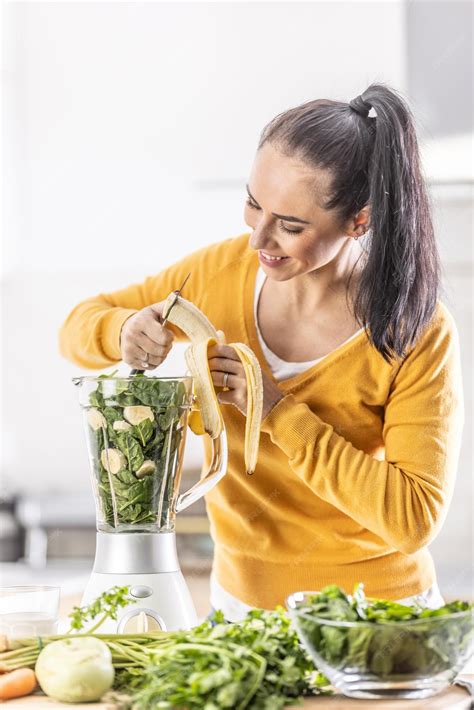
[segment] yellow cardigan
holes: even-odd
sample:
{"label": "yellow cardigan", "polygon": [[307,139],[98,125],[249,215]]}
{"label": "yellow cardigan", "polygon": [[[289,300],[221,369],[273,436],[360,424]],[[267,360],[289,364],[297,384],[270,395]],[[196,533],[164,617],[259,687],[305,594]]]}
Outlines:
{"label": "yellow cardigan", "polygon": [[[355,582],[365,582],[367,594],[395,599],[422,592],[436,580],[432,559],[426,546],[438,532],[447,512],[455,478],[463,421],[462,392],[458,337],[453,318],[440,302],[429,326],[404,360],[387,364],[362,332],[306,371],[277,384],[285,395],[262,422],[259,458],[254,476],[245,474],[243,455],[245,418],[234,406],[222,405],[229,446],[228,473],[206,499],[215,547],[214,571],[222,587],[247,604],[270,609],[295,590],[315,590],[333,582],[350,591]],[[139,284],[82,301],[71,313],[60,330],[61,353],[81,367],[101,369],[120,361],[119,337],[122,324],[134,312],[163,299],[191,273],[184,296],[195,303],[226,336],[227,342],[245,342],[253,349],[267,375],[274,379],[259,344],[253,313],[254,286],[259,263],[257,253],[248,246],[248,233],[198,250]],[[169,323],[178,340],[187,340],[183,333]],[[209,444],[205,443],[205,467],[209,461]]]}

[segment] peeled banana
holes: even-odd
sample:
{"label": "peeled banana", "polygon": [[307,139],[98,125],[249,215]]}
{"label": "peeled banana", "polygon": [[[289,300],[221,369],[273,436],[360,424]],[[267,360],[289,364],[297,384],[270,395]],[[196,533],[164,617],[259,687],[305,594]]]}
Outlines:
{"label": "peeled banana", "polygon": [[[209,345],[218,343],[225,344],[225,337],[223,331],[217,331],[205,315],[192,303],[179,296],[169,313],[168,320],[183,331],[191,339],[191,345],[185,352],[186,363],[193,377],[194,389],[199,411],[193,410],[190,415],[190,426],[195,433],[207,433],[213,438],[217,438],[223,430],[223,419],[208,363],[208,351]],[[243,365],[247,383],[247,404],[244,457],[247,474],[253,474],[257,463],[263,404],[263,393],[262,376],[259,362],[251,349],[243,343],[231,343]],[[164,313],[168,312],[176,297],[174,292],[168,296],[164,306]]]}

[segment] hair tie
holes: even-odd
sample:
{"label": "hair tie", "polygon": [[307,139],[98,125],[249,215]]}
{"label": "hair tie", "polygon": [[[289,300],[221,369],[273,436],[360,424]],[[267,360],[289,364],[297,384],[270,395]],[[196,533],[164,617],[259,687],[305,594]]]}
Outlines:
{"label": "hair tie", "polygon": [[372,106],[359,95],[355,98],[350,101],[349,104],[350,108],[356,112],[363,117],[367,118],[372,108]]}

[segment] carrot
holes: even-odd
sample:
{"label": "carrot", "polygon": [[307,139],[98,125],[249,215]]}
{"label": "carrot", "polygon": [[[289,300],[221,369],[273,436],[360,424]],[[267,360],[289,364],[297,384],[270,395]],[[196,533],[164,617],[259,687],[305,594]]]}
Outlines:
{"label": "carrot", "polygon": [[34,671],[28,668],[21,668],[0,676],[0,700],[5,700],[24,696],[29,694],[35,690],[37,683]]}

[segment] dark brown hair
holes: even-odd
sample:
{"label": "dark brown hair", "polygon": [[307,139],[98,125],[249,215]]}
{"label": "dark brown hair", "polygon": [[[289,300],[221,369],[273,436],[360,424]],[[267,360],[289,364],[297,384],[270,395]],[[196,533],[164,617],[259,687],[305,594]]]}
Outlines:
{"label": "dark brown hair", "polygon": [[[346,221],[367,204],[370,208],[370,228],[363,242],[365,258],[353,305],[355,317],[365,329],[372,343],[386,360],[405,356],[409,348],[414,345],[433,314],[438,297],[440,277],[440,267],[426,186],[421,170],[419,152],[413,116],[407,104],[395,90],[379,83],[372,84],[358,97],[349,103],[321,99],[308,102],[277,115],[264,129],[260,137],[258,149],[267,142],[311,166],[331,170],[332,182],[329,198],[324,206]],[[377,116],[367,115],[370,106]]]}

